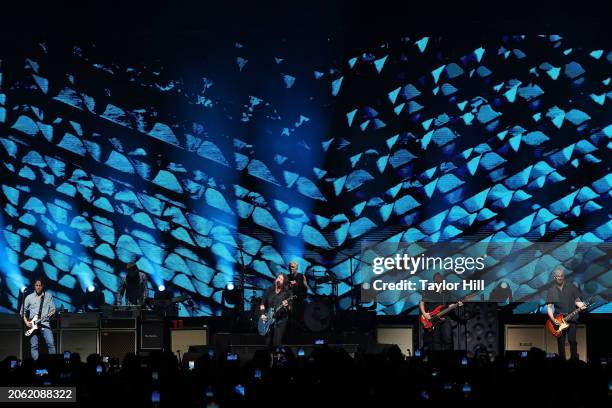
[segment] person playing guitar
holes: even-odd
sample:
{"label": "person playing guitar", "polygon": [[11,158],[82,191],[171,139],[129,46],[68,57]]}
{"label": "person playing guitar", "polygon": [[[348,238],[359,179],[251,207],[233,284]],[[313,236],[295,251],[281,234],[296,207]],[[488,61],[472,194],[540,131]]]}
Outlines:
{"label": "person playing guitar", "polygon": [[284,273],[280,273],[276,278],[273,286],[266,291],[263,297],[260,305],[261,317],[264,321],[268,318],[265,311],[269,309],[280,309],[275,316],[274,322],[268,335],[267,342],[269,346],[279,346],[282,344],[285,331],[287,326],[288,316],[289,299],[292,295],[286,284],[286,277]]}
{"label": "person playing guitar", "polygon": [[26,296],[20,313],[23,318],[24,323],[28,330],[39,328],[30,334],[31,356],[33,360],[37,360],[39,356],[39,335],[45,340],[49,354],[54,354],[56,351],[53,334],[49,324],[49,318],[54,314],[56,310],[52,294],[44,292],[44,282],[42,278],[36,278],[34,285],[35,292]]}
{"label": "person playing guitar", "polygon": [[[553,270],[554,283],[549,289],[547,293],[547,313],[550,321],[555,328],[561,325],[560,321],[555,317],[554,313],[565,315],[573,311],[576,306],[581,310],[586,309],[586,305],[580,300],[580,291],[573,283],[565,282],[564,273],[564,267],[560,265]],[[570,347],[570,358],[575,361],[579,358],[577,350],[576,329],[576,320],[577,314],[573,314],[571,318],[561,319],[570,325],[557,337],[558,347],[558,353],[561,358],[566,359],[565,348],[565,342],[567,336]]]}
{"label": "person playing guitar", "polygon": [[[452,335],[452,328],[450,323],[446,317],[438,318],[435,326],[427,325],[432,329],[424,331],[424,342],[427,348],[434,351],[452,351],[454,347]],[[445,308],[451,305],[452,293],[444,290],[437,291],[433,290],[423,292],[419,305],[422,318],[430,322],[436,317],[432,315],[435,309],[441,306]],[[434,275],[434,282],[439,284],[443,282],[443,278],[439,272]],[[464,304],[460,301],[451,306],[460,307]],[[451,313],[448,316],[454,317]]]}

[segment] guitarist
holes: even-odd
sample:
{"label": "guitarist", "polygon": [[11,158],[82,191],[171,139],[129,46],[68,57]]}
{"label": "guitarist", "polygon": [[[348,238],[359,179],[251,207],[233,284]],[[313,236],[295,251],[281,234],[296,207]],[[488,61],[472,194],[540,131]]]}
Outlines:
{"label": "guitarist", "polygon": [[39,334],[45,340],[49,354],[56,353],[53,334],[49,326],[49,317],[55,313],[55,306],[52,295],[44,291],[44,283],[42,278],[36,278],[34,286],[35,292],[28,295],[24,301],[21,312],[25,326],[29,329],[33,326],[31,319],[33,319],[35,315],[39,316],[40,321],[38,324],[39,330],[31,335],[30,339],[31,351],[31,356],[33,360],[37,360],[39,356],[38,346],[39,344]]}
{"label": "guitarist", "polygon": [[282,343],[288,320],[288,308],[289,304],[287,299],[291,296],[291,292],[286,288],[286,277],[284,273],[280,273],[276,278],[273,286],[266,291],[262,299],[262,303],[260,304],[261,318],[265,321],[267,318],[266,312],[272,308],[275,309],[282,305],[283,307],[275,316],[273,325],[268,335],[267,341],[268,345],[275,346],[280,346]]}
{"label": "guitarist", "polygon": [[[455,319],[455,311],[446,315],[433,331],[425,331],[423,339],[427,349],[435,351],[450,351],[454,350],[454,345],[453,341],[451,324],[448,318]],[[432,316],[428,312],[441,305],[445,308],[452,303],[453,297],[451,292],[444,290],[425,290],[422,294],[419,304],[420,312],[427,320],[431,320]],[[434,282],[439,284],[443,282],[443,276],[439,273],[434,274]],[[458,306],[462,306],[462,302],[458,302]]]}
{"label": "guitarist", "polygon": [[[564,273],[564,267],[558,266],[553,270],[554,283],[549,289],[547,293],[547,313],[549,318],[555,327],[560,325],[555,318],[555,314],[566,314],[574,311],[576,307],[582,310],[586,309],[586,305],[581,301],[579,289],[572,282],[565,282]],[[569,322],[569,328],[562,335],[557,338],[558,344],[558,354],[562,359],[566,359],[565,348],[566,335],[568,337],[570,348],[570,358],[573,360],[578,360],[576,333],[576,324],[577,314]]]}

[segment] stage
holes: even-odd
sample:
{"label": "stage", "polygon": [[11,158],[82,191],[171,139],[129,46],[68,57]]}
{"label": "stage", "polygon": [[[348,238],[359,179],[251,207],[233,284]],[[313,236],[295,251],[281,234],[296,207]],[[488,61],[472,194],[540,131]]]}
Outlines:
{"label": "stage", "polygon": [[30,4],[24,1],[3,3],[0,47],[0,403],[34,393],[65,391],[81,406],[104,406],[222,408],[244,406],[608,406],[612,397],[612,343],[609,336],[612,311],[611,30],[606,7],[566,1],[555,4],[515,1],[499,9],[482,0],[452,4],[337,0],[320,2],[193,2],[184,5],[129,2]]}
{"label": "stage", "polygon": [[[213,349],[218,355],[229,352],[238,353],[242,361],[248,361],[256,350],[271,349],[266,343],[266,337],[258,335],[253,326],[248,330],[230,332],[227,319],[220,317],[183,318],[173,317],[151,319],[150,315],[104,319],[95,313],[81,314],[66,313],[54,323],[53,331],[59,352],[79,353],[83,359],[93,353],[121,362],[128,353],[173,352],[179,360],[191,352],[201,353],[202,348]],[[318,345],[339,346],[352,353],[380,351],[391,346],[398,346],[403,356],[412,356],[418,350],[424,351],[426,347],[417,316],[375,316],[372,312],[361,311],[344,313],[336,319],[334,330],[310,331],[303,327],[289,330],[283,344],[290,347],[296,354],[298,349],[309,350]],[[536,348],[551,354],[557,353],[555,339],[546,334],[541,316],[521,316],[500,312],[492,320],[484,321],[485,317],[492,318],[486,305],[477,305],[481,314],[474,313],[473,321],[465,326],[456,323],[453,334],[453,349],[470,357],[483,355],[490,360],[507,353],[518,353]],[[581,322],[579,328],[580,360],[596,362],[612,357],[612,350],[606,336],[609,321],[605,316],[590,316]],[[12,355],[21,360],[29,359],[29,339],[24,337],[21,322],[17,315],[0,315],[0,360]]]}

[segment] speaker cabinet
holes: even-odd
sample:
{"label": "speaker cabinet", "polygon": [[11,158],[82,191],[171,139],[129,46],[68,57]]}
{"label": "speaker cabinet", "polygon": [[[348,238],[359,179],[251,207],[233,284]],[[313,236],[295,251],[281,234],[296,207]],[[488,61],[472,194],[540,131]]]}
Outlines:
{"label": "speaker cabinet", "polygon": [[111,330],[103,329],[100,333],[100,353],[102,356],[106,356],[123,360],[126,354],[131,353],[136,353],[136,330]]}
{"label": "speaker cabinet", "polygon": [[100,327],[103,329],[109,329],[136,330],[136,319],[132,318],[110,318],[106,319],[100,319]]}
{"label": "speaker cabinet", "polygon": [[456,343],[456,350],[466,350],[468,356],[472,357],[484,354],[489,355],[498,355],[499,351],[499,323],[497,305],[493,303],[474,302],[466,304],[458,310],[459,316],[467,320],[464,324],[458,323]]}
{"label": "speaker cabinet", "polygon": [[377,335],[377,342],[380,344],[394,344],[398,345],[402,353],[406,355],[412,355],[414,351],[413,348],[413,327],[410,325],[382,325],[377,327],[376,333]]}
{"label": "speaker cabinet", "polygon": [[199,328],[197,329],[173,329],[171,332],[171,352],[182,355],[188,352],[190,346],[204,346],[208,345],[208,329],[204,328],[204,329]]}
{"label": "speaker cabinet", "polygon": [[4,360],[7,356],[15,356],[19,359],[22,359],[22,338],[23,338],[21,329],[4,329],[0,331],[0,361]]}
{"label": "speaker cabinet", "polygon": [[99,333],[97,329],[63,329],[60,334],[61,338],[61,352],[68,351],[72,353],[79,353],[82,359],[85,360],[89,355],[99,353],[99,339],[98,335]]}
{"label": "speaker cabinet", "polygon": [[164,347],[164,320],[147,320],[141,322],[140,331],[140,349],[145,350],[162,350]]}
{"label": "speaker cabinet", "polygon": [[99,313],[66,313],[66,312],[62,314],[61,321],[61,329],[82,329],[86,328],[90,329],[94,328],[98,328],[99,324]]}
{"label": "speaker cabinet", "polygon": [[18,314],[9,314],[3,313],[5,314],[0,314],[0,330],[13,329],[20,330],[23,326],[23,322],[22,317]]}
{"label": "speaker cabinet", "polygon": [[527,351],[533,347],[538,348],[542,350],[546,350],[545,329],[543,325],[505,325],[505,351]]}

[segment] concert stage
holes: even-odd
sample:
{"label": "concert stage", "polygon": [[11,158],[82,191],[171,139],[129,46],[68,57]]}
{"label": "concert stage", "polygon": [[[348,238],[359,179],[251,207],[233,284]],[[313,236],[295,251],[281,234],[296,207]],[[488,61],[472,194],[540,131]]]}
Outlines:
{"label": "concert stage", "polygon": [[[221,317],[151,319],[149,315],[143,317],[102,318],[96,313],[82,314],[64,313],[55,323],[53,330],[59,352],[79,353],[83,359],[92,353],[120,361],[129,353],[160,351],[173,352],[179,360],[186,354],[205,347],[221,354],[231,352],[239,354],[242,362],[249,360],[256,350],[268,349],[265,338],[254,330],[230,332],[227,320]],[[335,324],[337,331],[330,330],[315,332],[304,329],[289,330],[283,343],[297,353],[298,349],[309,350],[320,344],[342,347],[351,353],[379,351],[396,344],[404,356],[412,356],[418,350],[426,349],[422,330],[416,316],[377,317],[366,311],[358,312],[346,312],[339,316]],[[493,315],[485,308],[474,309],[477,305],[470,305],[470,311],[475,315],[465,326],[456,324],[453,333],[453,349],[470,357],[483,355],[490,359],[509,352],[514,354],[537,348],[547,353],[556,353],[556,342],[552,336],[546,334],[540,318],[536,316],[520,316],[504,313]],[[605,340],[609,322],[605,316],[591,316],[578,327],[579,354],[580,360],[596,362],[612,356],[612,347]],[[29,358],[29,339],[23,336],[22,323],[16,315],[0,315],[0,361],[10,355],[24,360]]]}
{"label": "concert stage", "polygon": [[443,2],[332,0],[323,1],[141,2],[107,0],[103,2],[2,2],[0,30],[0,402],[38,399],[68,394],[74,406],[231,408],[238,407],[542,406],[610,406],[612,395],[612,343],[609,335],[612,312],[612,26],[607,8],[585,2],[469,1]]}

